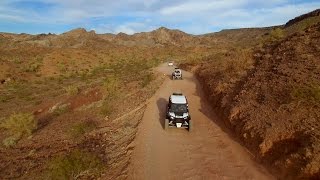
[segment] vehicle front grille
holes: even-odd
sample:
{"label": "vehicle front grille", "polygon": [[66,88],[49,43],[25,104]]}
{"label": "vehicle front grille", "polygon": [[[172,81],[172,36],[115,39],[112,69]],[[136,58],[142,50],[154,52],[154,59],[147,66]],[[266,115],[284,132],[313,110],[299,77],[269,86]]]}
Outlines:
{"label": "vehicle front grille", "polygon": [[182,118],[177,118],[172,121],[175,123],[184,123],[185,120]]}

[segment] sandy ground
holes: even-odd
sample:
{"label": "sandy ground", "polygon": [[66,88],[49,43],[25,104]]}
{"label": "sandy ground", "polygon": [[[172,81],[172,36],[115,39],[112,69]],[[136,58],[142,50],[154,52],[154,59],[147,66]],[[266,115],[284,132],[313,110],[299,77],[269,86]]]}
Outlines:
{"label": "sandy ground", "polygon": [[[260,179],[274,179],[267,171],[253,160],[251,154],[228,135],[227,130],[218,125],[220,122],[209,106],[198,83],[193,74],[187,72],[183,72],[184,80],[170,80],[170,75],[174,67],[168,67],[165,63],[157,69],[162,73],[168,76],[168,78],[153,97],[148,105],[141,123],[138,132],[135,142],[135,147],[129,168],[129,179]],[[178,129],[172,128],[167,131],[163,129],[164,125],[165,113],[169,95],[176,91],[181,91],[187,96],[189,103],[190,111],[193,122],[193,129],[190,133],[185,129]]]}

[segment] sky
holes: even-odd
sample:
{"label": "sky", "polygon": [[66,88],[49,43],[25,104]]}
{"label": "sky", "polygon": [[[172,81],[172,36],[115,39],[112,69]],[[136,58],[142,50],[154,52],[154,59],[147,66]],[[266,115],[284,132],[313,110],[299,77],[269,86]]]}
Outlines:
{"label": "sky", "polygon": [[48,33],[54,33],[59,34],[80,27],[90,30],[94,30],[98,33],[112,33],[116,34],[120,32],[131,34],[139,32],[147,32],[162,27],[166,27],[170,29],[178,29],[191,34],[202,34],[220,31],[223,29],[229,29],[251,27],[263,27],[283,24],[295,17],[313,10],[320,8],[320,0],[0,0],[0,32],[25,33],[33,34]]}

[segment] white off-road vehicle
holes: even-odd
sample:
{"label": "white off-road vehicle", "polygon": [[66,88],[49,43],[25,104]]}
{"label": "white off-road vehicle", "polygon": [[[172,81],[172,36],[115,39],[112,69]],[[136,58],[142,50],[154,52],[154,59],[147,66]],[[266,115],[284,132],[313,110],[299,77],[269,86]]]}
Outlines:
{"label": "white off-road vehicle", "polygon": [[168,66],[173,66],[175,64],[171,61],[169,61],[168,64]]}
{"label": "white off-road vehicle", "polygon": [[189,111],[187,99],[182,93],[173,93],[169,98],[169,102],[167,106],[167,109],[165,123],[165,129],[168,129],[169,127],[184,128],[188,129],[190,132],[192,127],[191,118]]}
{"label": "white off-road vehicle", "polygon": [[173,72],[172,73],[172,78],[173,80],[177,79],[181,79],[182,81],[182,70],[178,68],[175,68]]}

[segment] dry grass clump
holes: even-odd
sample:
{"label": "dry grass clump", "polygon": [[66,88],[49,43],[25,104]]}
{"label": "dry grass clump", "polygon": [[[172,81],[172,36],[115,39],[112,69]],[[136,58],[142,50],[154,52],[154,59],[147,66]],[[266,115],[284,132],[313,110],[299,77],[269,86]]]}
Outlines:
{"label": "dry grass clump", "polygon": [[103,92],[106,98],[108,98],[115,97],[117,94],[119,90],[120,85],[119,78],[118,80],[115,76],[111,76],[109,77],[104,81],[103,86]]}
{"label": "dry grass clump", "polygon": [[86,133],[91,131],[96,128],[96,124],[95,123],[90,121],[85,121],[87,122],[81,122],[74,125],[72,127],[70,130],[70,135],[74,138],[78,138],[80,137]]}
{"label": "dry grass clump", "polygon": [[33,131],[37,129],[37,121],[32,114],[28,113],[14,113],[2,123],[1,124],[0,126],[5,129],[9,131],[10,135],[10,136],[3,141],[3,145],[7,147],[10,147],[16,144],[17,141],[24,137],[29,136],[33,133]]}
{"label": "dry grass clump", "polygon": [[291,94],[291,98],[296,101],[297,101],[309,104],[320,104],[320,86],[318,85],[310,85],[312,86],[307,86],[294,88]]}
{"label": "dry grass clump", "polygon": [[260,44],[262,45],[267,43],[280,41],[280,40],[284,39],[287,35],[287,33],[284,29],[280,28],[276,28],[272,29],[269,33],[268,32],[266,36],[262,37],[261,42]]}
{"label": "dry grass clump", "polygon": [[69,154],[57,157],[51,160],[48,164],[48,177],[51,179],[78,179],[82,177],[91,176],[97,174],[98,174],[102,167],[102,163],[100,159],[94,154],[91,153],[78,150],[74,150]]}
{"label": "dry grass clump", "polygon": [[71,85],[66,87],[65,86],[65,91],[66,91],[68,95],[73,96],[79,94],[79,87],[75,85]]}
{"label": "dry grass clump", "polygon": [[142,87],[145,87],[151,83],[154,79],[154,77],[152,73],[150,72],[145,72],[147,73],[143,76],[141,84]]}
{"label": "dry grass clump", "polygon": [[275,28],[277,29],[273,29],[270,33],[270,37],[271,35],[272,40],[278,40],[283,38],[284,36],[285,38],[285,31],[284,30],[280,28]]}

